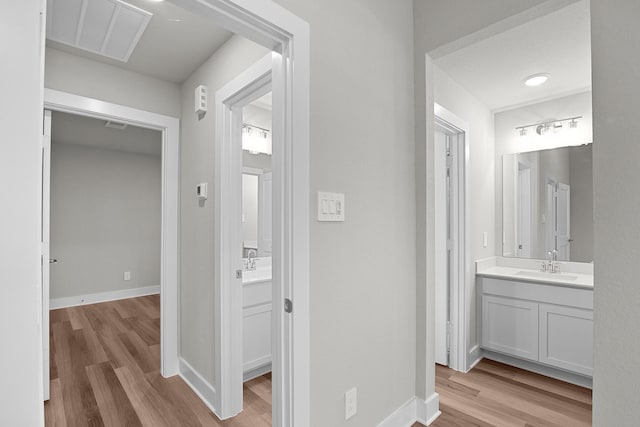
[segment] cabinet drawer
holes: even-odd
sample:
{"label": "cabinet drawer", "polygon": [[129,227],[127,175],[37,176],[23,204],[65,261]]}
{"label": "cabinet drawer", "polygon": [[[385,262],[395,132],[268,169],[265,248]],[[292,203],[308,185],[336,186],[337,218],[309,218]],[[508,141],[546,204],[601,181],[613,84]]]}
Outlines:
{"label": "cabinet drawer", "polygon": [[244,283],[243,286],[243,308],[246,308],[259,305],[272,303],[272,281],[268,281]]}
{"label": "cabinet drawer", "polygon": [[539,346],[539,362],[586,375],[592,376],[593,372],[593,311],[545,304],[539,304],[540,323]]}
{"label": "cabinet drawer", "polygon": [[538,304],[533,302],[505,298],[487,295],[482,295],[482,346],[485,348],[534,361],[538,361]]}

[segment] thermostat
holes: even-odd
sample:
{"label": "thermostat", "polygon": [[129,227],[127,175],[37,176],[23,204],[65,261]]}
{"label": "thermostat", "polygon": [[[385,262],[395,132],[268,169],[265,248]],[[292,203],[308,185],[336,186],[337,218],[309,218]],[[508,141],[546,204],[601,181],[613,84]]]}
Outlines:
{"label": "thermostat", "polygon": [[201,183],[197,185],[196,190],[196,195],[199,200],[206,200],[207,198],[207,187],[208,187],[207,183]]}

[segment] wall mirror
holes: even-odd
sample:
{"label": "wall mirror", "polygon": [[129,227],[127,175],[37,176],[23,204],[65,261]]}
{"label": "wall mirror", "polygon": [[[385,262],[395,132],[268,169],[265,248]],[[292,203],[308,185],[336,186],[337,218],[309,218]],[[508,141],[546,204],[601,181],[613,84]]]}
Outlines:
{"label": "wall mirror", "polygon": [[503,256],[524,258],[545,259],[550,251],[556,250],[559,261],[593,262],[593,195],[592,144],[520,153],[503,155]]}

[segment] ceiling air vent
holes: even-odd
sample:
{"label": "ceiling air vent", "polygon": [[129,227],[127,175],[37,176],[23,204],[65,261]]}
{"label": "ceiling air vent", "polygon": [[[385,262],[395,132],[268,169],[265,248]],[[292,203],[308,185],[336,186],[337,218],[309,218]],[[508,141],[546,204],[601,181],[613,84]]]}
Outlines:
{"label": "ceiling air vent", "polygon": [[47,39],[114,59],[127,62],[149,22],[153,14],[129,4],[119,0],[48,0],[47,5]]}

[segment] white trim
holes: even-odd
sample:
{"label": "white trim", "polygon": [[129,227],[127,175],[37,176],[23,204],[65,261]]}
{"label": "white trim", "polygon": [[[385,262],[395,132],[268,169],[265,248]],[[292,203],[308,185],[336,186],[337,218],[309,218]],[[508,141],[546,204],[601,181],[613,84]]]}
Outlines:
{"label": "white trim", "polygon": [[242,257],[241,244],[242,238],[241,215],[242,205],[241,196],[242,152],[241,143],[242,107],[271,90],[273,54],[270,53],[217,91],[215,97],[216,125],[216,135],[214,145],[215,172],[216,176],[214,192],[215,218],[215,247],[217,256],[215,260],[215,290],[216,312],[215,341],[215,377],[214,386],[219,391],[215,405],[220,411],[216,413],[220,419],[226,419],[234,416],[241,412],[243,407],[243,354],[242,350],[243,334],[242,308],[243,304],[242,286],[237,283],[242,280],[236,277],[235,271],[242,270]]}
{"label": "white trim", "polygon": [[[450,293],[450,331],[451,335],[450,344],[449,368],[459,371],[465,371],[467,364],[467,350],[470,333],[469,315],[471,311],[470,290],[473,277],[471,272],[470,235],[469,165],[469,146],[471,137],[468,124],[453,113],[434,102],[434,119],[435,125],[445,129],[453,135],[451,146],[454,161],[452,179],[453,191],[451,195],[453,201],[457,206],[458,222],[455,228],[457,235],[453,235],[452,239],[456,240],[455,247],[459,249],[454,263]],[[435,224],[436,227],[446,227],[446,224]]]}
{"label": "white trim", "polygon": [[441,413],[439,410],[439,397],[438,393],[433,393],[426,401],[416,397],[413,397],[383,420],[377,427],[411,427],[415,422],[419,422],[428,426],[436,420]]}
{"label": "white trim", "polygon": [[472,369],[481,361],[483,357],[482,355],[482,351],[479,344],[477,344],[471,348],[468,353],[467,358],[467,364],[466,368],[464,372],[468,372]]}
{"label": "white trim", "polygon": [[56,298],[50,300],[50,310],[85,305],[132,298],[160,293],[160,285],[155,286],[143,287],[112,291],[66,297]]}
{"label": "white trim", "polygon": [[417,399],[417,421],[428,426],[434,422],[441,414],[441,412],[439,409],[439,394],[434,392],[429,398],[424,401]]}
{"label": "white trim", "polygon": [[198,396],[212,412],[217,413],[217,411],[214,405],[217,399],[216,393],[216,389],[207,381],[189,364],[180,356],[178,363],[178,374],[185,382]]}
{"label": "white trim", "polygon": [[116,104],[45,88],[44,93],[44,107],[53,110],[101,119],[111,119],[119,122],[162,131],[162,189],[161,244],[161,349],[161,373],[165,378],[177,374],[178,368],[178,241],[179,215],[179,119]]}

